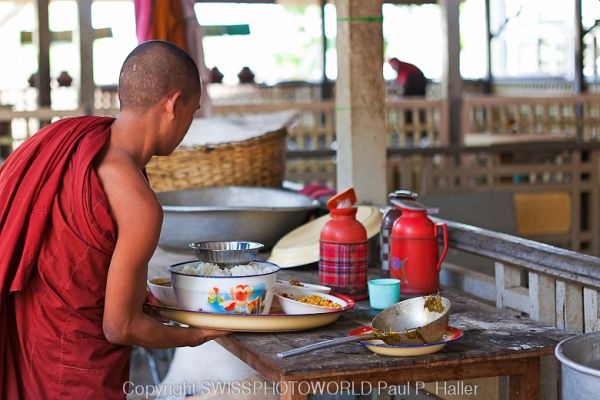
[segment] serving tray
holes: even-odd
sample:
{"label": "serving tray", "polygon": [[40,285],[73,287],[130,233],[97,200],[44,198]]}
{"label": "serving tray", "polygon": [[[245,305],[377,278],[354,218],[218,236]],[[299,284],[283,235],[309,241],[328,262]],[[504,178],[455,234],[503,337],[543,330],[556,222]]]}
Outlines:
{"label": "serving tray", "polygon": [[151,308],[161,317],[171,321],[195,327],[244,332],[282,332],[306,330],[326,325],[335,321],[346,311],[353,308],[355,303],[351,298],[338,294],[332,294],[346,301],[348,305],[335,311],[330,311],[318,314],[284,314],[275,301],[269,314],[225,314],[196,311],[189,311],[164,305],[153,298],[147,298],[145,305]]}

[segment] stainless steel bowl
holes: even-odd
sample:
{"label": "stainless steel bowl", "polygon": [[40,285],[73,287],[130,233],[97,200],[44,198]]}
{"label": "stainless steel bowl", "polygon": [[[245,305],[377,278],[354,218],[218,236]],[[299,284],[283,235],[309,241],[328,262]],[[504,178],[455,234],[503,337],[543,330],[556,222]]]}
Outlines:
{"label": "stainless steel bowl", "polygon": [[375,316],[372,322],[373,328],[385,333],[395,333],[388,338],[382,338],[387,344],[413,344],[434,343],[438,341],[447,330],[449,319],[451,304],[450,300],[444,297],[439,297],[442,307],[442,312],[432,311],[425,307],[427,299],[431,296],[422,296],[401,301],[385,309]]}
{"label": "stainless steel bowl", "polygon": [[560,342],[555,349],[555,355],[561,365],[561,398],[565,400],[584,400],[597,398],[600,391],[600,332],[590,332],[568,338]]}
{"label": "stainless steel bowl", "polygon": [[224,241],[239,240],[259,242],[270,248],[284,235],[305,222],[309,213],[318,207],[318,202],[308,197],[288,190],[256,187],[239,187],[232,186],[228,187],[163,192],[156,194],[164,209],[164,220],[159,243],[161,247],[174,250],[189,250],[189,243],[200,241]]}
{"label": "stainless steel bowl", "polygon": [[225,266],[232,266],[249,263],[256,259],[257,254],[264,245],[258,242],[238,241],[203,241],[201,242],[192,243],[188,246],[195,250],[197,258],[201,261],[213,263]]}

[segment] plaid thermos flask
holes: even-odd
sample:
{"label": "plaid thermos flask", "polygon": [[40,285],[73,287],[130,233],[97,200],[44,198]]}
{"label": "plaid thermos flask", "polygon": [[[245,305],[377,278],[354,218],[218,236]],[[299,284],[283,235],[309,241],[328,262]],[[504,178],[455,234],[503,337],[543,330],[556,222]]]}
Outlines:
{"label": "plaid thermos flask", "polygon": [[368,250],[366,228],[356,219],[357,207],[348,207],[346,208],[330,208],[330,214],[331,218],[321,230],[320,241],[319,274],[320,284],[331,287],[334,292],[346,295],[356,300],[367,299],[367,286]]}

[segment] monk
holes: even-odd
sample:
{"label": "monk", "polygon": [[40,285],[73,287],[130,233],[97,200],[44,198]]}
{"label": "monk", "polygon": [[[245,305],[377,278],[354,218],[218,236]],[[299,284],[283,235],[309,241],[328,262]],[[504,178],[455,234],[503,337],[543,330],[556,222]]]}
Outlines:
{"label": "monk", "polygon": [[143,312],[148,262],[157,245],[162,221],[162,208],[144,176],[144,168],[153,155],[169,155],[183,139],[199,106],[201,84],[195,63],[185,52],[167,42],[151,41],[139,45],[125,60],[119,78],[120,112],[116,119],[104,117],[83,117],[64,119],[45,127],[17,149],[0,168],[0,399],[125,399],[124,383],[128,380],[130,350],[133,345],[156,348],[198,345],[228,333],[205,329],[166,326]]}

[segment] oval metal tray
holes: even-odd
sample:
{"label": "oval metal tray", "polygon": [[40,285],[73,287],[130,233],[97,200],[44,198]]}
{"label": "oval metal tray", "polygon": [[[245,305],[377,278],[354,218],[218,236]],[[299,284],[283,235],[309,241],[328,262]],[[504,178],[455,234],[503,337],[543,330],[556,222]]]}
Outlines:
{"label": "oval metal tray", "polygon": [[282,314],[277,304],[273,304],[271,314],[224,314],[195,311],[188,311],[173,307],[166,306],[159,303],[154,299],[147,299],[146,305],[152,308],[162,317],[168,320],[195,327],[225,330],[241,332],[282,332],[306,330],[330,324],[338,319],[342,313],[354,307],[355,302],[348,297],[337,294],[332,294],[347,302],[348,306],[338,310],[316,314]]}

